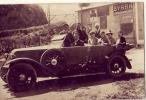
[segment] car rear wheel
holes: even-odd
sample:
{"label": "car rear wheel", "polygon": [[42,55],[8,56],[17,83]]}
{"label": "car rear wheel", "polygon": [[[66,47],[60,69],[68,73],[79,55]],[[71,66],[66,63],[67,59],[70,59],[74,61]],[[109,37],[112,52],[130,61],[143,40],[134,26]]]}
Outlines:
{"label": "car rear wheel", "polygon": [[42,63],[45,67],[46,66],[50,73],[52,73],[54,75],[58,75],[60,71],[61,72],[63,69],[64,65],[64,61],[63,56],[60,52],[56,51],[47,51],[42,55],[41,59],[40,63],[41,61],[41,65]]}
{"label": "car rear wheel", "polygon": [[110,58],[108,63],[107,68],[108,74],[111,74],[109,75],[115,78],[120,77],[125,73],[126,69],[126,64],[125,60],[122,56],[118,55],[114,55],[114,56]]}
{"label": "car rear wheel", "polygon": [[18,64],[14,64],[9,70],[7,76],[7,81],[10,88],[12,90],[16,92],[25,91],[32,88],[35,84],[36,83],[36,79],[37,75],[35,70],[31,65],[24,63],[20,63]]}

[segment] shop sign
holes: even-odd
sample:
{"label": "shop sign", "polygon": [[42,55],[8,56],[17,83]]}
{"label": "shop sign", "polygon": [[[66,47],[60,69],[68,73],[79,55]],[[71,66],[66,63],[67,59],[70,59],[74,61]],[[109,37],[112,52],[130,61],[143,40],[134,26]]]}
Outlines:
{"label": "shop sign", "polygon": [[133,9],[133,3],[117,3],[113,5],[113,11],[116,12],[120,12],[129,10]]}

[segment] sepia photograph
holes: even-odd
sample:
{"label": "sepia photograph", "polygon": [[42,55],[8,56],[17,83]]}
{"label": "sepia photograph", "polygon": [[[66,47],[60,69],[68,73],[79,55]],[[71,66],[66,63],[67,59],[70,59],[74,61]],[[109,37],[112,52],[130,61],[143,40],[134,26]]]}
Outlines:
{"label": "sepia photograph", "polygon": [[0,78],[0,100],[89,100],[134,99],[145,99],[145,69],[144,60],[145,50],[144,35],[145,31],[144,26],[144,2],[82,2],[80,3],[44,3],[34,4],[36,3],[28,4],[0,4]]}

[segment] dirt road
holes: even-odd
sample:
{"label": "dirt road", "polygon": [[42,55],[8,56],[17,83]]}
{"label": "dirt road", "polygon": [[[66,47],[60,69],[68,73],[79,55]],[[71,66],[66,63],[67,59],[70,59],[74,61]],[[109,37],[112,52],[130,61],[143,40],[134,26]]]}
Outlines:
{"label": "dirt road", "polygon": [[142,49],[132,49],[134,50],[130,50],[127,54],[128,57],[132,59],[131,63],[133,67],[131,70],[127,70],[125,75],[120,79],[116,79],[116,80],[110,78],[104,74],[91,75],[87,76],[74,77],[70,78],[56,79],[39,81],[34,89],[28,92],[16,93],[11,92],[6,84],[0,80],[0,100],[49,100],[90,100],[109,99],[125,99],[123,98],[132,99],[140,99],[144,97],[144,50]]}

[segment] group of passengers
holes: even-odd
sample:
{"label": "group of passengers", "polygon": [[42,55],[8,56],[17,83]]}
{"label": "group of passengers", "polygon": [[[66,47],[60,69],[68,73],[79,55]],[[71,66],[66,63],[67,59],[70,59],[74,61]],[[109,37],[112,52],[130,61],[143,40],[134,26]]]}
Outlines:
{"label": "group of passengers", "polygon": [[[69,29],[69,27],[66,31],[67,34],[65,38],[64,37],[63,45],[64,47],[77,46],[84,46],[85,43],[92,45],[103,45],[107,44],[111,45],[116,44],[116,40],[113,37],[113,33],[109,30],[110,31],[105,33],[104,31],[100,32],[100,28],[98,24],[95,24],[95,28],[94,32],[93,30],[89,32],[89,34],[86,33],[86,28],[80,24],[79,24],[75,30],[71,32]],[[120,32],[118,41],[117,43],[121,42],[122,43],[126,43],[126,41],[124,37],[123,36],[122,32]]]}

